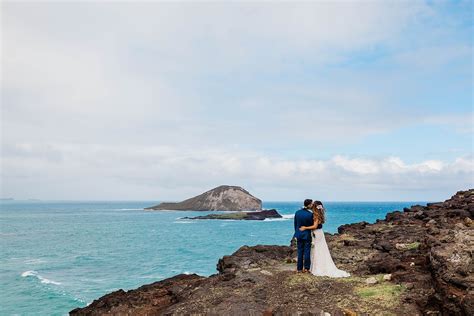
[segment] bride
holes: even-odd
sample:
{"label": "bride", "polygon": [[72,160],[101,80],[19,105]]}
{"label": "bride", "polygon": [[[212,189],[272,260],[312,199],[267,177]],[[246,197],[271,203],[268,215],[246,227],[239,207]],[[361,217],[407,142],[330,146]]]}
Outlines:
{"label": "bride", "polygon": [[304,226],[300,227],[300,231],[308,230],[312,230],[311,266],[310,271],[313,275],[319,276],[340,277],[349,277],[350,275],[348,272],[338,269],[334,263],[327,245],[322,227],[325,222],[325,210],[321,201],[314,201],[312,207],[314,223],[313,226]]}

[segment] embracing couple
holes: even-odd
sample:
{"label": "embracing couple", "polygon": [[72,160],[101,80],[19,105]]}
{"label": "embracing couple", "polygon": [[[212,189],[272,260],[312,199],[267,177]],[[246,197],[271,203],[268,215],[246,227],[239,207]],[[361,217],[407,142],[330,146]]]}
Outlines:
{"label": "embracing couple", "polygon": [[338,269],[333,261],[327,245],[322,227],[325,222],[325,210],[321,201],[313,201],[307,198],[304,202],[304,207],[296,212],[294,219],[295,237],[297,241],[297,249],[298,253],[297,264],[297,272],[304,272],[319,276],[340,277],[347,277],[351,275],[348,272]]}

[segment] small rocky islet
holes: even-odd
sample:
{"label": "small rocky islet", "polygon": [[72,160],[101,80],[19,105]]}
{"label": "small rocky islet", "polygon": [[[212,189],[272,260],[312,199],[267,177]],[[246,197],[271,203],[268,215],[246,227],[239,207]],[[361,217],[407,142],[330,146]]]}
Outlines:
{"label": "small rocky islet", "polygon": [[185,217],[181,219],[201,220],[205,219],[230,220],[262,220],[276,218],[282,218],[282,217],[275,208],[270,210],[264,210],[248,212],[237,212],[222,214],[210,214],[202,216],[192,217]]}
{"label": "small rocky islet", "polygon": [[238,186],[222,185],[205,192],[199,195],[185,200],[181,202],[165,202],[144,209],[149,211],[158,210],[169,210],[192,211],[253,211],[262,210],[262,201],[252,195],[247,191],[241,187]]}
{"label": "small rocky islet", "polygon": [[246,190],[238,186],[222,185],[196,196],[177,203],[166,202],[144,209],[147,210],[168,210],[191,211],[219,211],[230,212],[226,214],[210,214],[202,216],[192,217],[185,217],[181,219],[199,220],[204,219],[229,220],[262,220],[282,217],[275,209],[269,210],[262,210],[262,201],[252,195]]}
{"label": "small rocky islet", "polygon": [[385,219],[372,224],[364,222],[340,226],[337,234],[325,234],[334,260],[338,267],[352,273],[352,277],[336,279],[295,273],[296,248],[294,244],[287,246],[261,245],[251,247],[243,246],[233,254],[220,259],[217,264],[218,273],[208,277],[182,274],[128,291],[118,290],[96,300],[86,307],[73,309],[69,315],[187,315],[191,314],[208,315],[363,315],[474,315],[474,264],[472,258],[474,247],[474,189],[457,192],[452,198],[440,203],[431,203],[426,206],[416,206],[387,214]]}

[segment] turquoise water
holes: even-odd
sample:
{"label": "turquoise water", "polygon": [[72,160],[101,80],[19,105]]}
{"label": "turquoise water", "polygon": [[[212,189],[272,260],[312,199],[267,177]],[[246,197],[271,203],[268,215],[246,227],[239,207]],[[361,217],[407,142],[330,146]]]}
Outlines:
{"label": "turquoise water", "polygon": [[[1,201],[0,224],[1,248],[0,269],[0,315],[65,315],[73,308],[87,305],[94,299],[117,289],[130,289],[181,273],[196,273],[205,276],[216,273],[216,261],[224,255],[230,254],[243,245],[270,244],[288,245],[293,233],[292,214],[300,207],[300,202],[265,202],[263,208],[276,208],[285,218],[266,221],[242,221],[182,220],[181,217],[207,214],[207,212],[144,212],[143,208],[155,204],[155,202],[65,202]],[[384,217],[387,212],[415,204],[426,204],[423,202],[326,202],[327,218],[326,231],[336,232],[339,225],[363,220],[371,222]]]}

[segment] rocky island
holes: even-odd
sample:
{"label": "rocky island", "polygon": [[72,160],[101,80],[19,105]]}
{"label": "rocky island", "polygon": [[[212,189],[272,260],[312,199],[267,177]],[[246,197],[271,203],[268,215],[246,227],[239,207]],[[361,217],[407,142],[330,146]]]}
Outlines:
{"label": "rocky island", "polygon": [[171,210],[204,211],[253,211],[262,209],[262,201],[259,199],[253,196],[246,190],[238,186],[222,185],[199,195],[185,200],[181,202],[171,203],[173,202],[167,202],[144,209],[147,210]]}
{"label": "rocky island", "polygon": [[86,307],[72,310],[69,315],[185,315],[195,314],[218,315],[352,315],[474,315],[474,265],[472,257],[474,248],[474,190],[461,191],[445,202],[413,207],[387,214],[385,219],[372,224],[364,222],[340,226],[336,235],[325,234],[336,265],[352,274],[349,278],[335,279],[294,273],[296,252],[294,246],[243,246],[232,255],[221,258],[217,264],[218,273],[208,277],[182,274],[129,291],[119,290],[99,298]]}
{"label": "rocky island", "polygon": [[194,219],[192,220],[201,219],[209,219],[232,220],[264,220],[268,218],[282,218],[282,217],[275,208],[270,210],[264,210],[249,212],[236,212],[225,214],[210,214],[202,216],[192,217],[185,217],[182,219]]}

